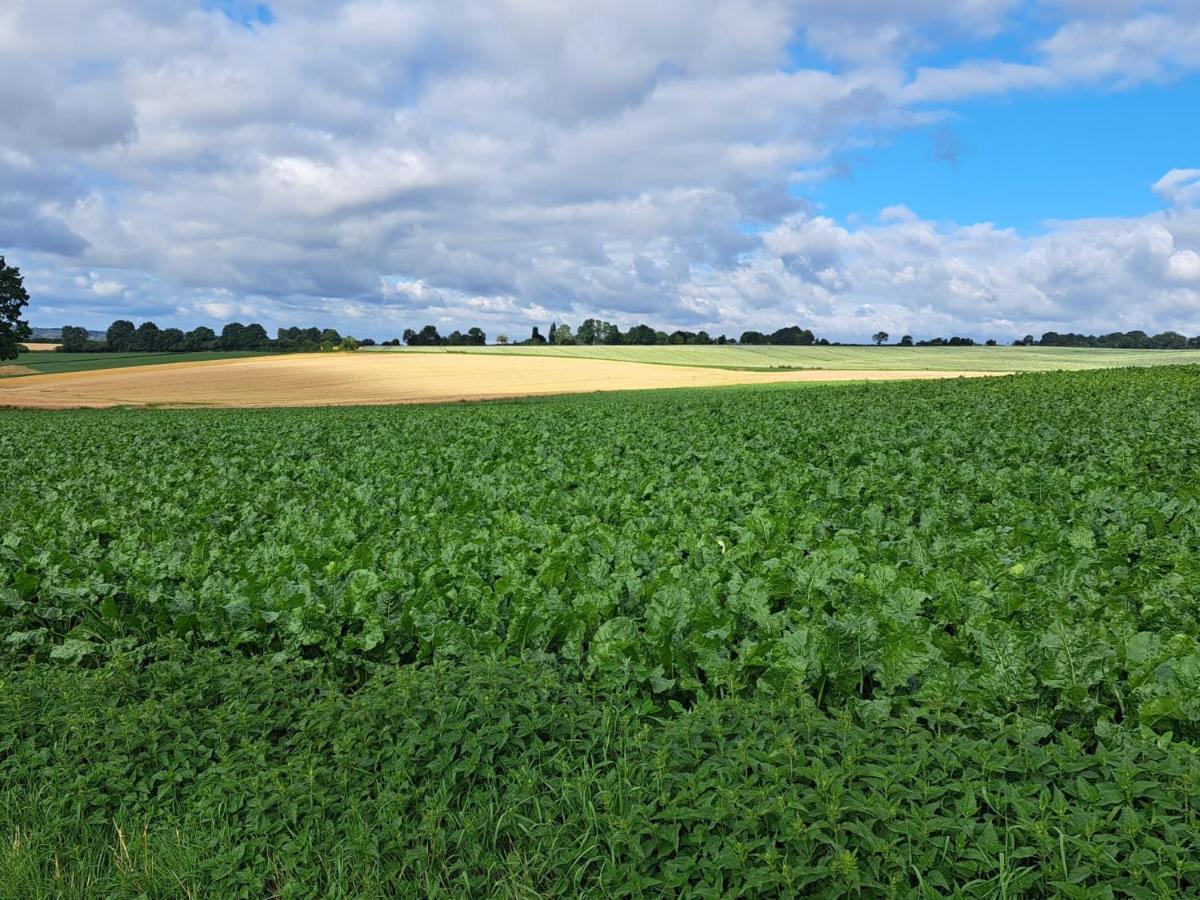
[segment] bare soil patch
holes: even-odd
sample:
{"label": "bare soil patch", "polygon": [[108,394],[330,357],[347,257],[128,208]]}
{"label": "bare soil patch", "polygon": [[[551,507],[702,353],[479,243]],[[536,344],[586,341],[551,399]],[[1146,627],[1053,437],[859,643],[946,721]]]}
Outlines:
{"label": "bare soil patch", "polygon": [[36,370],[20,365],[0,365],[0,377],[20,375],[25,375],[36,374]]}
{"label": "bare soil patch", "polygon": [[974,372],[809,370],[803,371],[753,372],[569,358],[452,354],[313,354],[172,364],[31,376],[0,384],[0,406],[47,408],[134,406],[213,407],[281,407],[442,402],[604,391],[809,381],[865,381],[999,374]]}

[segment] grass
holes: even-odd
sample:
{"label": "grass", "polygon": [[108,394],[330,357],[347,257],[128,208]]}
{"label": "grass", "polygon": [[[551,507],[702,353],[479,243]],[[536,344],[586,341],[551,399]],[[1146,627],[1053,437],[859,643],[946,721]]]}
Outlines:
{"label": "grass", "polygon": [[[21,353],[18,358],[8,363],[33,369],[33,374],[50,374],[185,362],[195,362],[267,355],[252,351],[225,351],[177,353],[136,352],[124,353],[67,353],[55,351]],[[26,377],[21,374],[7,377]]]}
{"label": "grass", "polygon": [[1118,350],[1081,348],[1023,347],[878,347],[690,346],[519,346],[415,348],[374,347],[362,349],[375,352],[490,353],[606,359],[657,364],[756,370],[778,368],[807,369],[972,371],[989,372],[1026,372],[1200,363],[1200,351]]}

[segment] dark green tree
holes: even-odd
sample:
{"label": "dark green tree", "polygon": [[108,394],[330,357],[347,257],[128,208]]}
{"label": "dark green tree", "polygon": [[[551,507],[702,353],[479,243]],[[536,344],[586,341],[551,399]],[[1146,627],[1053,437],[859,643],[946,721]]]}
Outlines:
{"label": "dark green tree", "polygon": [[268,347],[270,342],[269,337],[264,327],[261,324],[253,323],[245,327],[242,337],[243,345],[241,349],[252,350],[262,350]]}
{"label": "dark green tree", "polygon": [[218,338],[214,331],[206,326],[200,326],[186,333],[184,340],[184,349],[191,351],[204,351],[213,349],[217,344]]}
{"label": "dark green tree", "polygon": [[23,286],[23,279],[18,268],[7,264],[4,257],[0,256],[0,360],[17,358],[18,354],[18,345],[20,341],[28,339],[31,333],[27,322],[21,319],[22,311],[29,301],[29,296]]}
{"label": "dark green tree", "polygon": [[106,343],[108,350],[118,352],[127,352],[135,349],[136,329],[132,322],[127,320],[115,320],[106,331]]}
{"label": "dark green tree", "polygon": [[913,346],[913,339],[911,335],[905,335],[900,339],[899,346],[908,347]]}
{"label": "dark green tree", "polygon": [[185,336],[182,330],[177,328],[167,328],[162,330],[159,336],[159,348],[165,352],[177,352],[185,350]]}
{"label": "dark green tree", "polygon": [[778,345],[812,345],[815,341],[813,331],[794,325],[779,329],[766,338],[763,343]]}
{"label": "dark green tree", "polygon": [[624,343],[628,344],[643,345],[656,343],[656,335],[654,329],[644,324],[640,324],[630,328],[624,337]]}
{"label": "dark green tree", "polygon": [[90,349],[90,336],[87,329],[74,326],[64,326],[61,331],[62,343],[60,348],[61,352],[85,352]]}
{"label": "dark green tree", "polygon": [[222,331],[218,344],[221,350],[236,350],[243,349],[245,337],[246,326],[241,323],[233,322],[225,325]]}
{"label": "dark green tree", "polygon": [[887,332],[880,330],[871,337],[877,346],[883,344],[889,339],[889,335]]}
{"label": "dark green tree", "polygon": [[136,329],[133,349],[140,351],[157,351],[161,349],[160,344],[161,330],[152,320],[143,323]]}

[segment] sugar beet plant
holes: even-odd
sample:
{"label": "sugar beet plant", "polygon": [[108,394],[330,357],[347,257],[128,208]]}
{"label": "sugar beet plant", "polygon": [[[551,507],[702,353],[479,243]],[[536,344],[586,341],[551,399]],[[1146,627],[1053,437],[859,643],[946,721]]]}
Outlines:
{"label": "sugar beet plant", "polygon": [[0,879],[14,894],[322,896],[478,894],[936,896],[1175,896],[1200,891],[1200,477],[1200,370],[1181,367],[931,383],[628,394],[473,406],[343,410],[0,413],[0,456],[11,470],[0,503]]}

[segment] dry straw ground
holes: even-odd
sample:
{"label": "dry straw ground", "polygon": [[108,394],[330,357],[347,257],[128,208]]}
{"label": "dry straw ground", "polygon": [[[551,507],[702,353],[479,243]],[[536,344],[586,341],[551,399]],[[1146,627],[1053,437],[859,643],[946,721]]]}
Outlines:
{"label": "dry straw ground", "polygon": [[852,371],[834,370],[753,372],[595,360],[513,356],[393,354],[308,354],[276,357],[168,364],[135,368],[20,377],[0,382],[0,406],[55,408],[133,406],[224,407],[266,407],[387,404],[471,400],[602,391],[788,382],[937,378],[998,373],[917,371]]}
{"label": "dry straw ground", "polygon": [[57,350],[60,345],[56,343],[34,342],[23,342],[23,345],[31,352],[51,352]]}

